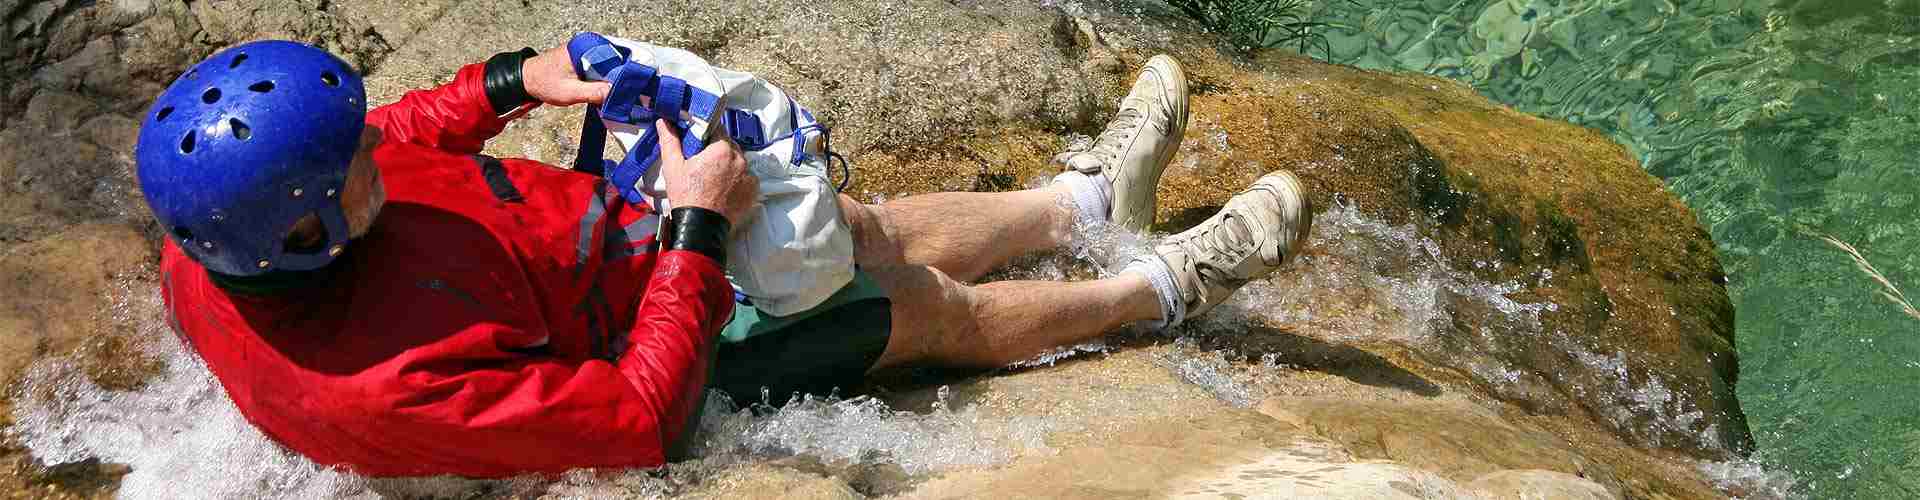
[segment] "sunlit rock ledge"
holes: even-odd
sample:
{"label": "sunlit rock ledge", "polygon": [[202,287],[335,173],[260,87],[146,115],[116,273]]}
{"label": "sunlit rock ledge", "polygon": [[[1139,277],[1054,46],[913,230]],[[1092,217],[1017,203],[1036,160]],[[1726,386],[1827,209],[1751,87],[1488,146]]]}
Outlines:
{"label": "sunlit rock ledge", "polygon": [[[1756,494],[1739,459],[1751,441],[1732,389],[1737,377],[1731,309],[1712,244],[1688,211],[1616,143],[1586,129],[1514,112],[1446,79],[1359,71],[1278,52],[1240,54],[1148,3],[911,1],[658,2],[477,0],[53,1],[0,2],[12,42],[0,56],[0,311],[0,368],[7,378],[0,486],[30,497],[207,492],[252,496],[563,496],[593,494],[737,497],[1023,497],[1210,496],[1350,498],[1694,498]],[[770,77],[819,110],[858,169],[850,194],[878,200],[937,190],[1006,190],[1045,181],[1050,156],[1099,132],[1136,66],[1155,53],[1172,53],[1186,65],[1194,93],[1187,136],[1160,188],[1159,235],[1195,224],[1259,174],[1284,167],[1303,177],[1321,211],[1306,258],[1193,325],[1163,335],[1128,331],[1018,367],[984,374],[915,373],[880,380],[871,399],[794,402],[762,415],[716,413],[706,419],[703,458],[655,472],[581,472],[556,481],[367,480],[306,465],[247,429],[203,371],[167,334],[152,292],[156,240],[131,177],[130,146],[146,101],[187,64],[233,42],[282,36],[319,43],[366,70],[375,103],[448,79],[457,66],[518,46],[550,46],[585,28],[687,48],[724,65]],[[571,158],[581,111],[544,109],[511,127],[490,153],[562,163]],[[1138,251],[1150,239],[1090,228],[1084,249],[1020,263],[1001,277],[1089,276]]]}

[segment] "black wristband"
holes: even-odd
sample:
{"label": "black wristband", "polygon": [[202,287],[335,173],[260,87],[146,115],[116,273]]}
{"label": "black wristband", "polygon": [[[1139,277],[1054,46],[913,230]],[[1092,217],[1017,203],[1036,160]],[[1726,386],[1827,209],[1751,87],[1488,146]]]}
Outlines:
{"label": "black wristband", "polygon": [[672,210],[670,215],[674,223],[671,231],[668,250],[688,250],[708,256],[721,265],[725,265],[726,244],[730,230],[730,223],[724,215],[709,209],[697,207],[680,207]]}
{"label": "black wristband", "polygon": [[498,53],[488,59],[484,67],[484,82],[485,94],[495,114],[500,115],[534,100],[526,91],[523,78],[524,61],[539,54],[529,46],[518,51]]}

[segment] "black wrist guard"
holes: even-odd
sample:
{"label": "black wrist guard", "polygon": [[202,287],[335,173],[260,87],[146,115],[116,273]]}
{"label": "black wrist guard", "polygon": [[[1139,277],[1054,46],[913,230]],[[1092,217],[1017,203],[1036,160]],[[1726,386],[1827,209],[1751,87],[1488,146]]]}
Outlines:
{"label": "black wrist guard", "polygon": [[680,207],[672,210],[670,216],[673,221],[668,248],[672,250],[688,250],[708,256],[721,265],[725,265],[726,242],[730,233],[730,222],[720,213],[700,207]]}
{"label": "black wrist guard", "polygon": [[485,94],[495,114],[500,115],[534,100],[526,91],[523,78],[523,65],[526,60],[537,55],[537,51],[529,47],[516,51],[498,53],[488,59],[484,67],[484,82]]}

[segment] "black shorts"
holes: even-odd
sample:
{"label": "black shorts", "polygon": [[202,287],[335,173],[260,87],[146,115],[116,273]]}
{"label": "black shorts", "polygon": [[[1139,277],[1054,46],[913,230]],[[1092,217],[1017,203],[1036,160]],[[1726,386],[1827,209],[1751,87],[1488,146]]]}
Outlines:
{"label": "black shorts", "polygon": [[891,335],[891,303],[866,276],[862,275],[816,311],[799,318],[773,318],[756,325],[752,310],[736,312],[730,329],[758,326],[751,336],[721,340],[708,387],[726,392],[741,407],[764,402],[778,406],[800,393],[824,396],[835,394],[845,396],[860,388],[867,372],[883,353]]}

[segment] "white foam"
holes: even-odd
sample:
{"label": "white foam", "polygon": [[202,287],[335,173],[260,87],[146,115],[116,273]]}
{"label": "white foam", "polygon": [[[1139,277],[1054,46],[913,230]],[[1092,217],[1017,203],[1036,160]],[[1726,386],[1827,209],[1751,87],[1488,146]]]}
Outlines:
{"label": "white foam", "polygon": [[1329,340],[1389,341],[1417,347],[1429,345],[1436,336],[1448,331],[1458,311],[1489,310],[1467,319],[1485,337],[1539,335],[1542,315],[1559,309],[1551,302],[1524,303],[1510,296],[1526,288],[1518,282],[1490,283],[1451,266],[1437,242],[1423,236],[1413,224],[1391,225],[1367,216],[1350,203],[1337,203],[1316,216],[1308,246],[1296,263],[1280,270],[1268,279],[1252,281],[1216,311],[1198,320],[1197,333],[1228,333],[1243,330],[1250,322],[1289,326]]}
{"label": "white foam", "polygon": [[1096,340],[1078,344],[1054,348],[1040,354],[1032,358],[1012,364],[1006,367],[1012,369],[1029,368],[1045,366],[1052,366],[1059,362],[1085,354],[1110,352],[1111,348],[1104,340]]}
{"label": "white foam", "polygon": [[717,393],[709,398],[710,409],[701,423],[702,444],[695,450],[702,456],[743,453],[766,457],[806,455],[837,464],[893,463],[911,475],[1006,463],[1022,451],[1049,451],[1043,437],[1055,427],[1048,418],[1026,417],[1003,420],[986,417],[972,407],[956,410],[948,407],[948,388],[942,387],[932,410],[927,413],[896,411],[880,400],[865,396],[847,399],[801,396],[777,408],[761,406],[759,417],[751,409],[734,409],[731,401]]}
{"label": "white foam", "polygon": [[[137,282],[115,298],[114,312],[137,329],[129,334],[141,350],[164,364],[160,373],[133,391],[111,391],[96,384],[71,360],[50,357],[37,362],[25,376],[14,407],[15,425],[5,430],[45,465],[96,459],[132,466],[118,489],[123,498],[472,498],[484,493],[514,492],[520,496],[566,498],[625,498],[659,496],[675,492],[675,486],[644,471],[574,472],[555,482],[531,478],[489,481],[442,477],[373,480],[320,466],[279,446],[246,421],[201,361],[166,328],[159,297],[151,283]],[[992,419],[973,407],[952,409],[944,390],[931,412],[896,411],[874,398],[801,398],[777,407],[761,407],[762,416],[733,408],[722,396],[702,422],[703,445],[696,448],[696,457],[728,463],[759,457],[805,455],[831,463],[893,463],[913,475],[1003,463],[1025,452],[1050,452],[1042,438],[1056,427],[1049,418]]]}
{"label": "white foam", "polygon": [[1717,429],[1711,426],[1699,431],[1693,427],[1704,418],[1704,412],[1693,406],[1687,398],[1678,397],[1658,374],[1650,371],[1634,372],[1627,365],[1628,353],[1621,352],[1605,355],[1593,352],[1562,336],[1554,336],[1551,341],[1553,345],[1568,352],[1589,369],[1606,374],[1602,379],[1611,381],[1610,385],[1591,387],[1574,383],[1583,401],[1587,401],[1615,426],[1651,443],[1660,444],[1665,441],[1664,437],[1675,433],[1696,435],[1707,441],[1709,446],[1719,446]]}
{"label": "white foam", "polygon": [[1799,481],[1790,474],[1753,460],[1739,460],[1723,462],[1699,462],[1696,468],[1718,489],[1738,499],[1749,500],[1774,500],[1802,498],[1794,490]]}
{"label": "white foam", "polygon": [[[1264,393],[1256,385],[1248,383],[1243,379],[1250,378],[1248,371],[1237,368],[1227,352],[1222,350],[1201,351],[1193,347],[1192,342],[1176,342],[1175,350],[1155,356],[1156,363],[1168,369],[1184,381],[1204,388],[1219,400],[1237,408],[1250,408],[1264,398]],[[1272,362],[1272,358],[1263,358],[1263,363]]]}
{"label": "white foam", "polygon": [[182,347],[160,318],[160,298],[150,287],[144,292],[131,294],[115,308],[121,314],[132,314],[138,348],[165,363],[162,372],[135,391],[109,391],[93,383],[75,363],[60,359],[45,359],[28,370],[14,411],[15,425],[7,431],[27,447],[33,456],[44,463],[61,464],[93,458],[132,466],[133,471],[123,478],[118,492],[125,498],[351,498],[369,495],[362,478],[325,469],[279,448],[244,420],[198,359]]}

